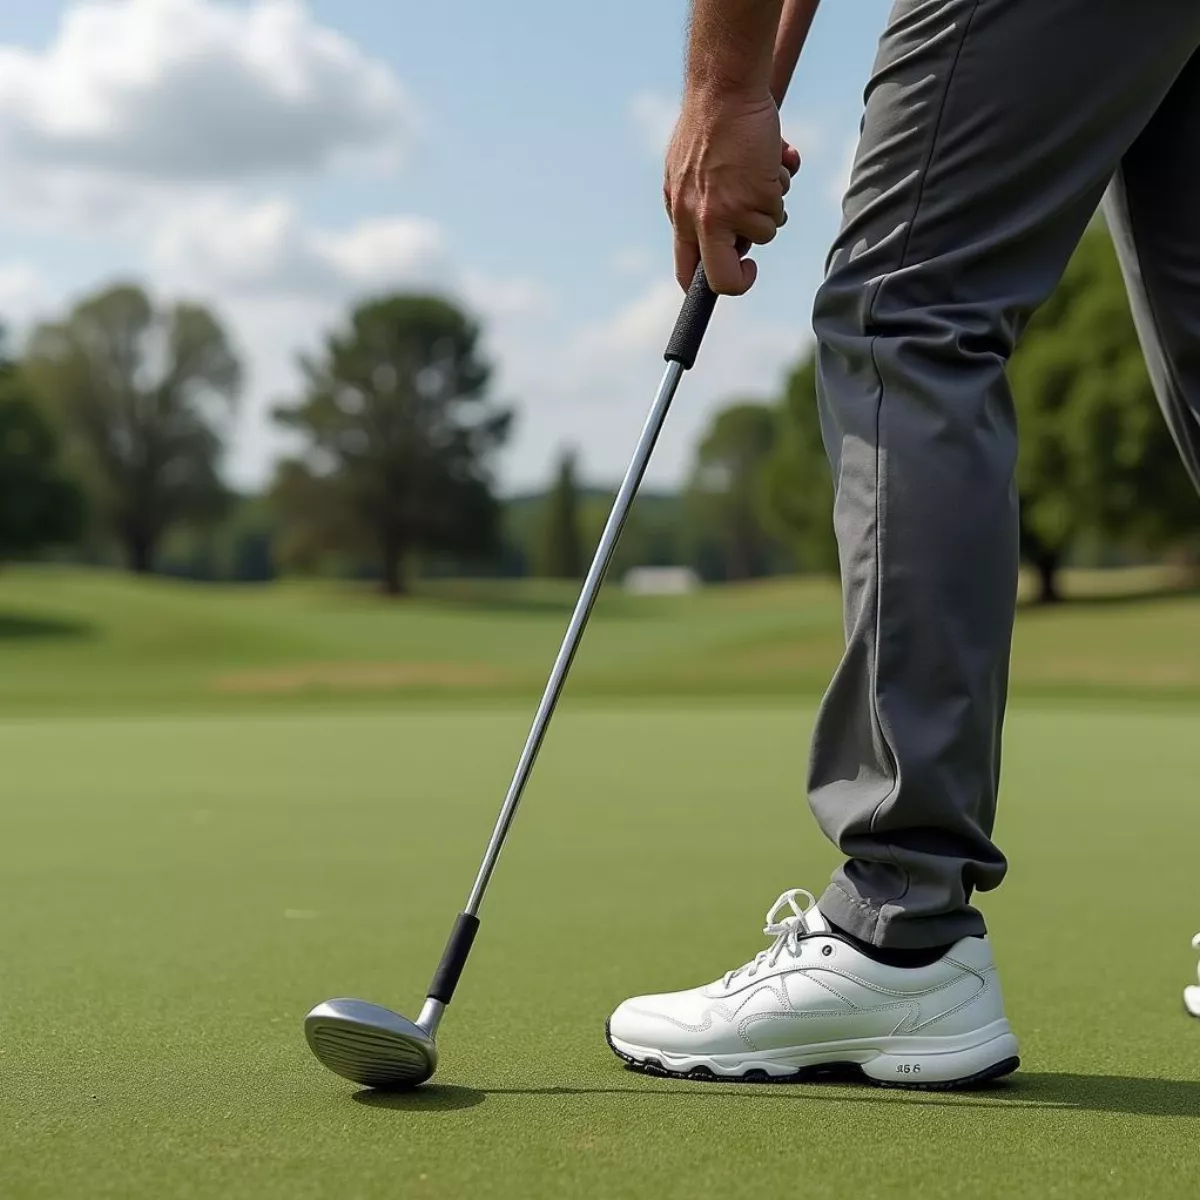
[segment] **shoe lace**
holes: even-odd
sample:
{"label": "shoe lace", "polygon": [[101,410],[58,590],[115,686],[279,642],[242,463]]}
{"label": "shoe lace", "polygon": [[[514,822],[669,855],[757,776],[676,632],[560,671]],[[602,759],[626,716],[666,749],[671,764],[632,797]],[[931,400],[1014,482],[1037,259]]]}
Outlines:
{"label": "shoe lace", "polygon": [[[807,917],[816,907],[816,900],[813,894],[804,889],[790,889],[782,894],[767,913],[763,933],[776,939],[769,948],[760,952],[749,962],[725,974],[722,984],[727,988],[732,981],[744,972],[750,977],[754,977],[762,966],[773,967],[785,949],[794,957],[799,953],[799,942],[804,935],[811,931]],[[800,896],[808,902],[802,906],[798,902]],[[780,918],[785,909],[791,909],[789,914]]]}

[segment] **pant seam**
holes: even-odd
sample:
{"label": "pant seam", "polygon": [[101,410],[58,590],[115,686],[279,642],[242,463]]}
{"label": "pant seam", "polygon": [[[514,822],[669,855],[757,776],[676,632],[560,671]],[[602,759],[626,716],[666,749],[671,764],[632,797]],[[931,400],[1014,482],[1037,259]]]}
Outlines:
{"label": "pant seam", "polygon": [[[1158,304],[1146,282],[1145,261],[1125,179],[1124,165],[1118,165],[1114,180],[1116,185],[1114,199],[1123,212],[1130,246],[1137,265],[1139,286],[1156,342],[1155,349],[1162,359],[1165,374],[1175,394],[1160,398],[1163,403],[1177,409],[1176,396],[1182,397],[1187,392],[1178,374],[1174,358],[1168,351]],[[1182,458],[1191,469],[1194,479],[1200,482],[1200,455],[1181,437],[1176,437],[1169,419],[1163,414]],[[1185,401],[1181,413],[1176,413],[1185,421],[1196,418]]]}
{"label": "pant seam", "polygon": [[[875,598],[875,650],[872,658],[869,694],[873,717],[882,737],[892,776],[891,787],[872,812],[868,825],[870,832],[876,835],[879,818],[884,806],[894,799],[901,785],[899,762],[883,721],[878,700],[878,665],[882,640],[883,575],[882,520],[883,516],[882,421],[886,384],[877,355],[879,336],[875,335],[869,341],[870,360],[878,382],[878,394],[875,421],[875,557],[876,575]],[[874,327],[879,296],[888,279],[905,268],[932,163],[935,156],[953,82],[968,36],[982,0],[974,0],[964,22],[963,29],[949,69],[921,170],[908,229],[901,247],[897,268],[883,275],[876,284],[867,311],[869,320]],[[886,851],[904,880],[899,894],[882,903],[895,903],[902,900],[911,888],[911,874],[899,861],[890,843],[885,843]],[[882,921],[882,904],[878,910]]]}

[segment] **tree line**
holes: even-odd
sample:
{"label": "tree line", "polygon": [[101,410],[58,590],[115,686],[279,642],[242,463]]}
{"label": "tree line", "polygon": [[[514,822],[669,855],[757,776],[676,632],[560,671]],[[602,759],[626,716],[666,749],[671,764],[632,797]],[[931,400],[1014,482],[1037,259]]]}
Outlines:
{"label": "tree line", "polygon": [[[362,301],[301,363],[301,387],[272,414],[292,446],[262,497],[235,496],[222,480],[221,467],[245,377],[231,334],[209,309],[189,302],[157,302],[138,286],[119,285],[85,298],[62,317],[35,329],[18,355],[0,338],[0,562],[53,548],[69,557],[203,577],[270,578],[279,571],[371,576],[389,594],[403,594],[415,574],[581,576],[612,494],[580,486],[573,454],[565,453],[548,492],[500,501],[495,466],[513,428],[513,411],[495,400],[480,324],[451,301],[435,295],[399,294]],[[1023,554],[1040,579],[1043,600],[1057,598],[1059,570],[1071,556],[1197,554],[1200,508],[1154,401],[1111,244],[1099,228],[1088,233],[1054,296],[1035,316],[1010,366],[1021,439],[1018,479]],[[779,397],[734,402],[717,413],[697,448],[693,470],[679,494],[644,494],[626,530],[616,565],[690,565],[705,579],[736,580],[783,572],[836,570],[831,483],[821,439],[814,360],[806,353],[788,375]]]}
{"label": "tree line", "polygon": [[[162,566],[165,542],[184,529],[198,542],[236,514],[244,520],[248,505],[225,486],[220,471],[243,382],[243,369],[229,333],[210,310],[192,303],[156,304],[140,286],[120,285],[87,297],[60,320],[35,329],[19,361],[0,353],[0,559],[27,556],[40,547],[74,545],[102,560],[116,552],[131,571],[145,573]],[[492,369],[481,352],[481,327],[447,299],[428,295],[396,295],[362,303],[316,353],[302,359],[302,394],[272,414],[292,434],[296,451],[280,463],[268,494],[256,507],[272,530],[271,558],[297,571],[368,562],[389,594],[406,590],[406,565],[419,553],[486,559],[497,543],[500,508],[493,481],[495,456],[511,428],[512,412],[492,402],[487,391]]]}

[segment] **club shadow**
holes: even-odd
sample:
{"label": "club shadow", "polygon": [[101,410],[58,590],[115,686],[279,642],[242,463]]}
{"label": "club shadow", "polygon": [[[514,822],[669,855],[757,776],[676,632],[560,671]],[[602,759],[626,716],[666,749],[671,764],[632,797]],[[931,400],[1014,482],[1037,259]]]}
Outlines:
{"label": "club shadow", "polygon": [[487,1093],[478,1089],[457,1085],[427,1084],[415,1089],[390,1091],[365,1088],[352,1094],[351,1099],[355,1102],[369,1107],[402,1111],[447,1111],[474,1107],[486,1099]]}

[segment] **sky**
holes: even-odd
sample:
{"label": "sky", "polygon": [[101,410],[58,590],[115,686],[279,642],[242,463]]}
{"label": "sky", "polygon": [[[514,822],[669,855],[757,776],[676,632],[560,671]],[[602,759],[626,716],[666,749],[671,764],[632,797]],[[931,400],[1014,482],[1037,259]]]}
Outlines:
{"label": "sky", "polygon": [[[162,300],[198,299],[212,306],[230,331],[248,372],[226,473],[237,487],[260,488],[285,445],[269,411],[298,397],[297,354],[316,350],[357,299],[399,289],[433,289],[451,296],[479,318],[495,370],[494,396],[517,409],[516,431],[498,466],[505,491],[542,487],[562,450],[574,449],[587,482],[612,483],[626,463],[662,372],[661,353],[680,303],[660,195],[661,160],[680,94],[686,0],[606,0],[602,5],[541,0],[41,0],[0,0],[0,320],[18,336],[114,279],[140,281]],[[684,382],[648,478],[660,487],[681,483],[712,412],[733,399],[770,398],[809,339],[812,299],[837,222],[875,45],[891,0],[840,0],[823,6],[783,114],[784,130],[805,156],[780,238],[757,252],[761,278],[749,296],[722,302],[696,368]]]}

